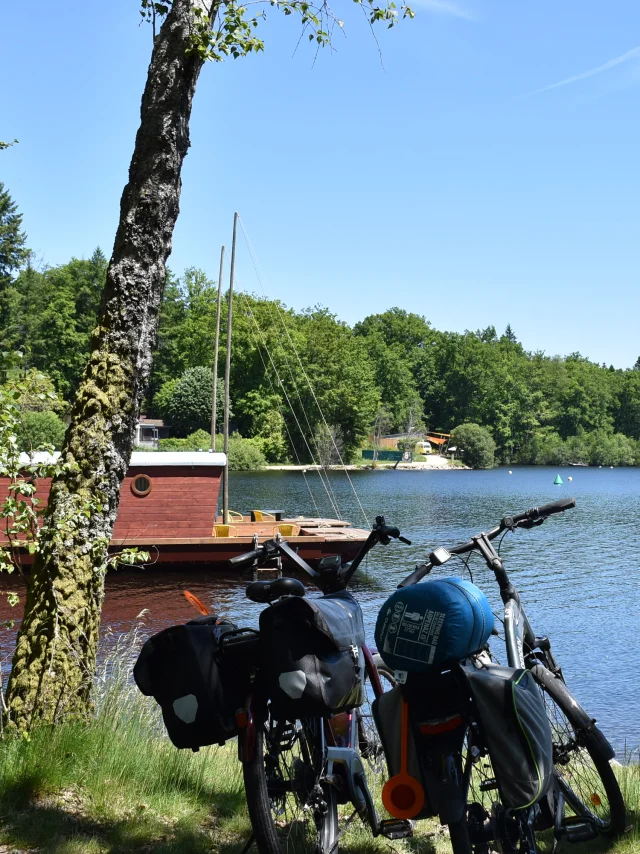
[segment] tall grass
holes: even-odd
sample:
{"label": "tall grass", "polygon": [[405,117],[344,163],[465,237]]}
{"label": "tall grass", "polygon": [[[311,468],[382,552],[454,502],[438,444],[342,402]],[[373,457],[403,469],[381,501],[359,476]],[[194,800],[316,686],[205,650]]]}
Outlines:
{"label": "tall grass", "polygon": [[211,851],[211,829],[237,831],[238,839],[249,834],[240,769],[234,746],[206,748],[197,753],[176,750],[164,734],[160,712],[154,701],[141,695],[131,680],[131,671],[142,641],[138,627],[117,640],[109,639],[109,653],[104,657],[96,680],[94,717],[89,723],[71,722],[55,727],[41,727],[33,731],[29,739],[9,739],[0,744],[0,817],[4,835],[14,844],[45,847],[41,850],[61,852],[67,848],[53,847],[50,839],[82,837],[85,845],[90,838],[94,850],[125,851],[157,843],[153,850]]}
{"label": "tall grass", "polygon": [[[13,849],[62,854],[91,854],[137,852],[164,854],[233,854],[241,851],[251,833],[235,742],[194,752],[175,750],[164,731],[159,709],[152,699],[143,697],[132,682],[131,672],[142,641],[141,626],[125,634],[108,636],[95,685],[95,712],[91,722],[37,728],[28,739],[8,738],[0,742],[0,851],[5,842]],[[418,823],[414,839],[390,843],[382,838],[375,839],[356,819],[340,842],[340,850],[352,854],[380,854],[389,850],[404,854],[447,854],[451,851],[447,832],[434,821]],[[581,846],[560,845],[558,851],[572,851],[576,854],[640,854],[638,815],[640,808],[640,765],[628,764],[617,769],[629,811],[630,832],[613,844],[601,839]],[[379,809],[382,775],[369,780]],[[542,852],[551,850],[551,841],[542,841]],[[353,811],[346,806],[343,811],[345,818]]]}

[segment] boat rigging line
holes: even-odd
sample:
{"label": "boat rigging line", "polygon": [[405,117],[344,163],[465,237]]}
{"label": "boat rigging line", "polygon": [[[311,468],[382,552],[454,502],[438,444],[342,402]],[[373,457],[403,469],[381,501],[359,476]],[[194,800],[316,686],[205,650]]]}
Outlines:
{"label": "boat rigging line", "polygon": [[[291,411],[295,418],[298,429],[310,455],[313,465],[317,466],[318,464],[297,416],[291,400],[287,392],[281,377],[276,368],[270,351],[258,324],[253,315],[256,326],[260,332],[264,348],[268,355],[275,372],[278,384],[286,398]],[[312,428],[289,361],[286,356],[287,352],[283,351],[286,366],[302,412],[308,428],[309,435],[319,457],[320,453],[317,440]],[[324,480],[320,466],[317,470],[329,497],[338,518],[343,518],[327,472],[324,472]],[[271,312],[270,303],[266,300],[266,304]]]}
{"label": "boat rigging line", "polygon": [[[284,320],[281,307],[277,304],[275,308],[276,315],[284,329],[285,335],[296,357],[299,366],[321,418],[353,493],[367,526],[371,526],[369,520],[344,462],[338,446],[320,405],[310,380]],[[256,254],[241,218],[238,214],[238,219],[253,266],[264,297],[270,307],[272,303],[267,297],[258,268]],[[285,361],[287,365],[293,385],[295,389],[311,433],[309,420],[294,378],[292,370],[285,352],[284,353]],[[318,446],[314,439],[317,451]]]}
{"label": "boat rigging line", "polygon": [[[278,408],[282,417],[292,449],[297,461],[301,465],[300,458],[280,403],[280,396],[275,387],[263,355],[262,349],[266,352],[279,386],[282,390],[290,410],[295,420],[297,427],[310,455],[313,467],[317,466],[311,447],[310,447],[291,401],[288,395],[256,317],[244,292],[238,291],[244,298],[247,313],[255,326],[262,345],[261,349],[259,342],[256,348],[259,354],[265,370],[265,374],[272,390],[278,402]],[[324,478],[320,467],[316,467],[316,471],[324,488],[333,511],[341,518],[340,510],[327,475]],[[313,504],[320,519],[320,513],[304,469],[303,474]],[[256,341],[256,335],[250,327],[252,338]],[[236,277],[236,282],[240,281]]]}

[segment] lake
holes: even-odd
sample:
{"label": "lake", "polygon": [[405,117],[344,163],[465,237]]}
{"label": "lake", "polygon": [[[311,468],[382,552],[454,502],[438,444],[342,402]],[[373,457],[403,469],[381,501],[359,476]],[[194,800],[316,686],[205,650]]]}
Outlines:
{"label": "lake", "polygon": [[[535,632],[549,635],[570,689],[613,741],[620,759],[640,747],[640,682],[637,657],[640,650],[640,469],[515,467],[481,471],[364,471],[331,473],[329,496],[316,473],[286,472],[232,473],[230,477],[230,506],[244,512],[257,508],[282,510],[286,515],[315,514],[314,499],[321,515],[334,516],[333,501],[353,525],[366,526],[354,489],[370,521],[380,513],[412,541],[411,547],[396,543],[374,549],[353,588],[363,607],[370,642],[379,607],[404,576],[437,545],[452,545],[493,526],[504,516],[562,497],[575,496],[577,507],[535,529],[506,536],[501,552],[513,582],[519,590]],[[244,598],[244,582],[230,574],[198,571],[160,572],[150,569],[109,574],[102,624],[117,633],[130,629],[142,609],[149,609],[144,619],[147,632],[194,616],[180,592],[187,587],[212,609],[247,625],[256,625],[260,608]],[[501,611],[497,583],[482,561],[472,561],[473,581],[486,592],[497,614]],[[4,659],[11,651],[12,633],[5,632],[1,642]],[[463,564],[452,561],[438,573],[459,574]],[[14,580],[0,579],[0,589],[17,589]],[[9,616],[5,601],[0,602],[0,618]],[[557,486],[552,482],[559,472],[565,484]]]}

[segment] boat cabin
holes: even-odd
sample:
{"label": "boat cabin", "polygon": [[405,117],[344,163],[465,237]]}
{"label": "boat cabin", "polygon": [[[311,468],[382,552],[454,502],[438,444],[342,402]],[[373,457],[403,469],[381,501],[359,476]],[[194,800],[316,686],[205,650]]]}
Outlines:
{"label": "boat cabin", "polygon": [[[231,511],[229,523],[225,525],[218,513],[218,507],[222,475],[226,462],[225,454],[212,452],[138,452],[132,453],[129,469],[122,486],[117,517],[110,546],[111,551],[134,547],[151,552],[153,563],[172,564],[226,564],[229,558],[250,550],[256,540],[261,542],[279,535],[291,542],[306,560],[316,561],[328,555],[342,554],[345,560],[352,559],[369,533],[340,520],[299,517],[287,519],[259,510],[243,513]],[[38,483],[37,497],[46,504],[51,483],[43,478]],[[8,494],[8,478],[0,478],[0,496]],[[21,562],[27,566],[32,560],[26,549],[21,549]],[[0,528],[0,544],[8,542],[6,535]],[[30,462],[26,454],[23,462]]]}

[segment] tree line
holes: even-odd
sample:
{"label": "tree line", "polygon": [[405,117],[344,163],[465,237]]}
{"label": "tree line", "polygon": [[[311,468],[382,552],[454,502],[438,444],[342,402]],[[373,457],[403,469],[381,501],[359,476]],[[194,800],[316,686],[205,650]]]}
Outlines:
{"label": "tree line", "polygon": [[[640,358],[632,369],[622,370],[597,364],[575,352],[563,357],[525,351],[510,326],[500,336],[494,328],[456,333],[437,330],[423,317],[396,307],[368,317],[351,327],[320,305],[298,312],[275,300],[240,292],[235,294],[231,370],[232,429],[254,445],[252,460],[309,462],[337,452],[345,460],[355,459],[374,433],[420,432],[425,429],[447,432],[468,423],[480,425],[495,445],[495,460],[506,463],[632,465],[640,463]],[[0,336],[4,350],[22,350],[26,368],[35,368],[48,377],[60,398],[71,401],[81,380],[104,287],[107,261],[99,248],[86,260],[75,258],[57,267],[36,267],[27,249],[20,216],[6,189],[0,191]],[[160,308],[158,332],[144,412],[166,419],[175,439],[210,430],[217,284],[202,271],[191,267],[180,276],[168,273]],[[31,437],[61,444],[60,402],[26,415],[25,442]],[[221,378],[224,370],[226,331],[223,319],[218,369]],[[227,296],[223,296],[222,319],[227,317]]]}

